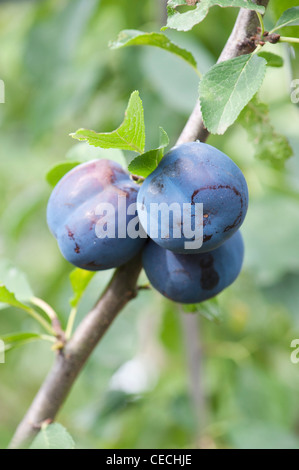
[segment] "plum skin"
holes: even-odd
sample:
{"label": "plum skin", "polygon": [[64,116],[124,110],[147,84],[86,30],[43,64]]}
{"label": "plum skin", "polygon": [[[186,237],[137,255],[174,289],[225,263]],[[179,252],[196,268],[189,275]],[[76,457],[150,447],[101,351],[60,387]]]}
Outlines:
{"label": "plum skin", "polygon": [[195,203],[203,203],[203,243],[201,247],[196,249],[186,249],[184,243],[189,240],[183,236],[174,239],[172,221],[170,221],[169,237],[161,238],[161,223],[159,219],[159,232],[158,237],[152,236],[153,240],[162,247],[178,253],[200,253],[212,250],[219,246],[239,229],[243,222],[248,208],[248,190],[245,178],[238,166],[226,155],[217,149],[207,144],[198,142],[193,142],[176,146],[162,159],[158,166],[145,180],[140,189],[137,199],[139,219],[144,229],[150,237],[149,218],[145,213],[150,211],[150,203],[179,203],[182,211],[182,203],[190,203],[193,211]]}
{"label": "plum skin", "polygon": [[151,240],[147,244],[143,251],[142,262],[143,260],[143,267],[149,280],[153,287],[166,297],[178,303],[198,303],[209,299],[217,295],[224,289],[234,282],[241,270],[244,256],[244,246],[241,233],[238,231],[219,247],[214,250],[209,252],[190,255],[177,254],[161,247]]}
{"label": "plum skin", "polygon": [[[72,264],[83,269],[95,271],[113,268],[123,265],[136,255],[141,249],[145,242],[145,238],[129,238],[127,234],[126,238],[118,238],[117,212],[118,196],[126,197],[126,207],[136,202],[139,186],[130,179],[129,175],[118,163],[104,159],[81,163],[65,175],[54,188],[49,200],[47,210],[47,220],[49,228],[57,240],[62,255]],[[97,204],[111,202],[116,209],[116,238],[97,238],[95,227],[101,216],[95,214]],[[136,216],[126,215],[126,224]]]}

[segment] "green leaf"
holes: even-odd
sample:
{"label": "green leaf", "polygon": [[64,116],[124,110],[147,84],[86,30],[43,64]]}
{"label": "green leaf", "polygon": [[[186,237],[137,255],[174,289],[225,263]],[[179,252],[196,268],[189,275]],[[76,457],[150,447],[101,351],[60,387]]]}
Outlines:
{"label": "green leaf", "polygon": [[13,266],[8,260],[3,260],[0,264],[0,309],[7,308],[8,305],[24,310],[44,327],[51,335],[53,332],[52,328],[47,320],[45,319],[31,307],[22,302],[30,302],[34,296],[28,283],[27,279],[23,273]]}
{"label": "green leaf", "polygon": [[160,144],[158,148],[161,149],[163,149],[169,145],[169,138],[165,130],[161,127],[159,127],[160,134],[160,138],[159,140]]}
{"label": "green leaf", "polygon": [[31,444],[30,449],[75,449],[75,444],[73,439],[66,429],[61,425],[57,423],[46,425],[42,425],[42,428]]}
{"label": "green leaf", "polygon": [[155,149],[147,152],[137,157],[129,163],[128,169],[132,174],[144,177],[145,178],[155,170],[161,160],[163,155],[159,149]]}
{"label": "green leaf", "polygon": [[270,52],[264,51],[258,53],[258,56],[264,58],[267,62],[267,66],[276,67],[282,67],[284,63],[284,61],[282,57],[276,54]]}
{"label": "green leaf", "polygon": [[[29,301],[33,297],[33,293],[30,286],[26,276],[22,271],[17,268],[8,260],[2,259],[0,262],[0,284],[6,286],[7,290],[13,292],[17,299],[21,301]],[[0,308],[6,308],[6,305],[0,303]]]}
{"label": "green leaf", "polygon": [[70,300],[70,303],[72,307],[77,307],[84,293],[84,292],[88,285],[91,280],[95,274],[95,272],[83,270],[78,268],[75,268],[70,274],[70,280],[72,288],[74,293],[74,297]]}
{"label": "green leaf", "polygon": [[200,102],[205,126],[212,134],[223,134],[229,126],[233,124],[242,110],[258,90],[262,84],[266,70],[266,60],[254,54],[252,55],[245,55],[214,65],[204,76],[200,83],[199,88]]}
{"label": "green leaf", "polygon": [[5,351],[11,350],[15,348],[34,341],[41,340],[45,339],[46,338],[42,335],[36,333],[26,332],[17,332],[19,333],[14,333],[6,335],[0,335],[0,340],[4,341],[5,349]]}
{"label": "green leaf", "polygon": [[43,326],[43,328],[49,332],[50,334],[54,334],[54,331],[47,320],[45,319],[37,312],[32,308],[17,299],[14,293],[8,290],[6,286],[0,284],[0,308],[6,308],[8,304],[13,307],[19,308],[23,310]]}
{"label": "green leaf", "polygon": [[275,26],[271,31],[271,33],[278,30],[279,29],[288,26],[299,25],[299,6],[294,6],[296,7],[290,8],[283,13],[277,22]]}
{"label": "green leaf", "polygon": [[163,29],[169,28],[176,29],[179,31],[187,31],[193,28],[197,24],[201,22],[207,15],[210,8],[216,5],[223,7],[233,7],[244,8],[257,11],[262,14],[265,12],[265,8],[256,4],[249,0],[202,0],[193,7],[187,11],[182,13],[178,12],[175,8],[181,5],[187,5],[187,1],[176,1],[170,0],[167,7],[168,13],[168,18],[166,27],[162,28]]}
{"label": "green leaf", "polygon": [[51,168],[46,175],[46,179],[49,184],[53,187],[57,186],[56,185],[60,180],[63,176],[75,167],[81,163],[79,162],[60,162]]}
{"label": "green leaf", "polygon": [[133,174],[140,175],[138,176],[146,177],[155,170],[159,163],[163,157],[163,149],[169,145],[169,139],[167,134],[164,129],[160,127],[160,146],[156,149],[151,150],[143,154],[136,157],[129,165],[128,170]]}
{"label": "green leaf", "polygon": [[256,159],[267,160],[272,163],[273,166],[282,166],[285,161],[293,155],[292,149],[286,137],[276,132],[270,121],[269,109],[266,104],[258,102],[257,98],[255,96],[254,98],[241,113],[238,121],[246,130],[251,141],[254,146]]}
{"label": "green leaf", "polygon": [[91,130],[81,129],[77,130],[74,134],[69,134],[74,138],[81,141],[87,141],[89,144],[94,146],[108,149],[113,148],[135,151],[139,153],[143,153],[145,144],[145,132],[143,106],[138,91],[134,91],[131,95],[125,114],[124,122],[115,131],[108,133],[97,133]]}
{"label": "green leaf", "polygon": [[94,147],[90,145],[86,142],[79,142],[72,146],[67,153],[66,156],[67,159],[74,162],[77,161],[81,163],[86,162],[97,159],[101,159],[103,158],[112,160],[116,162],[125,167],[127,166],[126,161],[124,155],[122,151],[118,149],[103,149],[99,147]]}
{"label": "green leaf", "polygon": [[189,304],[183,305],[183,310],[188,313],[198,313],[206,318],[210,321],[212,321],[216,323],[218,323],[222,321],[222,315],[217,298],[213,298],[209,300],[198,304]]}
{"label": "green leaf", "polygon": [[167,37],[161,33],[148,33],[136,30],[124,30],[119,33],[116,41],[113,41],[109,43],[110,48],[115,49],[128,46],[141,45],[152,46],[160,48],[172,53],[178,56],[184,60],[190,65],[197,71],[197,66],[196,61],[191,52],[184,49],[175,44]]}
{"label": "green leaf", "polygon": [[17,300],[17,299],[14,293],[10,292],[4,285],[0,285],[0,303],[7,304],[0,308],[4,308],[8,305],[19,308],[28,312],[31,312],[31,308],[28,306]]}

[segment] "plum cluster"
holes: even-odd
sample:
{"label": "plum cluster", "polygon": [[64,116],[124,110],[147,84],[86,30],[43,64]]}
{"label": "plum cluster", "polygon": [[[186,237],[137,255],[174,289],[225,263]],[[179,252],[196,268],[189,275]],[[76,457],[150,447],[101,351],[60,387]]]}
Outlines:
{"label": "plum cluster", "polygon": [[[197,303],[215,296],[234,281],[241,270],[244,252],[243,240],[239,229],[244,220],[248,205],[248,191],[245,179],[240,169],[228,156],[211,146],[200,142],[193,142],[174,147],[161,161],[155,170],[146,178],[141,187],[132,181],[128,173],[117,163],[107,160],[98,160],[79,165],[64,176],[53,190],[48,205],[47,218],[49,227],[56,238],[63,256],[74,265],[87,270],[101,270],[119,266],[127,262],[142,249],[143,267],[152,285],[165,296],[179,303]],[[179,225],[174,216],[166,220],[151,211],[152,206],[162,207],[163,203],[168,209],[174,203],[183,215],[187,210],[194,229],[199,228],[201,243],[195,247],[190,245],[181,220]],[[116,210],[111,212],[98,210],[108,203]],[[200,204],[202,208],[202,216],[200,220],[196,217],[196,209]],[[150,231],[153,217],[157,229],[154,234]]]}

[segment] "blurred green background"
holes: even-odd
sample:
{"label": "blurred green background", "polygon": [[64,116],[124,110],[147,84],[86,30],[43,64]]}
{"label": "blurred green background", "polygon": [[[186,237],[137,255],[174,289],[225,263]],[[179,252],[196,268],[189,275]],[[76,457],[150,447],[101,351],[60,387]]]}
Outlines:
{"label": "blurred green background", "polygon": [[[249,212],[243,227],[246,246],[244,269],[235,284],[219,296],[222,321],[216,324],[198,316],[183,320],[178,308],[155,292],[144,291],[123,311],[89,361],[57,419],[70,431],[78,448],[276,448],[299,448],[299,364],[292,364],[290,342],[299,336],[299,109],[290,101],[290,83],[292,78],[299,78],[298,50],[289,56],[288,48],[277,46],[276,50],[286,59],[284,69],[269,69],[259,97],[270,105],[271,119],[276,129],[288,136],[295,155],[282,170],[254,158],[254,150],[244,129],[237,123],[223,136],[211,137],[209,142],[228,154],[244,170],[251,196]],[[120,30],[127,28],[158,31],[166,19],[165,2],[161,0],[90,0],[14,1],[0,2],[0,77],[6,85],[6,103],[0,105],[0,206],[1,222],[0,245],[1,258],[10,260],[27,274],[34,292],[55,307],[65,324],[69,310],[68,303],[71,292],[68,276],[72,268],[61,256],[56,244],[46,225],[46,205],[51,189],[45,181],[45,173],[77,145],[68,135],[80,126],[108,132],[119,126],[131,91],[138,89],[144,104],[148,149],[157,145],[159,124],[167,131],[173,145],[194,105],[197,94],[197,77],[187,65],[163,51],[144,47],[110,51],[107,43],[115,38]],[[53,361],[53,354],[46,343],[34,343],[8,353],[5,364],[0,364],[0,447],[5,448]],[[238,11],[214,7],[204,22],[189,33],[165,32],[178,43],[190,49],[197,58],[200,69],[204,72],[215,62],[233,26]],[[188,327],[196,324],[198,329],[196,341],[201,349],[200,383],[198,389],[205,397],[195,405],[189,390],[196,381],[188,363]],[[0,334],[23,330],[32,331],[39,328],[23,312],[11,308],[0,311]],[[112,272],[102,272],[93,278],[80,308],[78,322],[96,300]],[[284,9],[296,5],[296,1],[271,0],[266,22],[270,27]],[[284,30],[284,35],[298,35],[298,26]],[[202,423],[199,432],[194,409],[197,405]]]}

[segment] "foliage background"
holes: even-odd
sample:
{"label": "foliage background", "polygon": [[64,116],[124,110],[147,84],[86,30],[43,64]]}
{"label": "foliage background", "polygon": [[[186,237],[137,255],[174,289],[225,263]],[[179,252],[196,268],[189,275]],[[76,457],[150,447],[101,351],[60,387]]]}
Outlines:
{"label": "foliage background", "polygon": [[[288,137],[296,155],[288,161],[284,170],[255,159],[253,148],[244,129],[236,123],[224,136],[212,136],[208,142],[227,153],[243,169],[249,185],[251,204],[243,229],[246,245],[246,259],[241,276],[233,286],[218,297],[223,321],[217,325],[201,317],[198,334],[202,345],[203,365],[201,379],[205,397],[202,413],[205,417],[202,437],[198,439],[190,395],[185,343],[180,314],[175,306],[154,292],[142,292],[121,314],[89,361],[59,416],[59,421],[68,428],[79,448],[141,448],[226,447],[245,448],[272,447],[299,448],[299,366],[290,362],[291,340],[299,336],[299,162],[299,108],[290,102],[290,77],[299,78],[298,50],[290,60],[286,48],[278,46],[288,65],[282,69],[269,69],[260,96],[269,104],[273,125]],[[66,321],[71,291],[68,278],[71,267],[61,256],[46,224],[46,204],[51,190],[44,177],[48,169],[71,151],[75,142],[67,135],[80,127],[109,132],[121,122],[130,93],[137,88],[140,92],[145,110],[148,149],[156,146],[158,139],[158,124],[167,131],[173,145],[193,107],[197,94],[197,77],[188,66],[163,51],[149,48],[130,48],[111,52],[106,45],[124,28],[158,31],[165,22],[165,3],[161,0],[65,0],[0,2],[0,71],[6,86],[6,103],[0,106],[0,208],[1,218],[0,251],[2,259],[8,259],[27,272],[35,293],[56,307],[62,319]],[[5,447],[53,361],[53,355],[47,344],[37,343],[12,351],[0,368],[0,448]],[[233,26],[237,10],[216,8],[211,10],[206,20],[187,34],[171,31],[165,32],[179,44],[188,47],[196,57],[203,73],[215,62]],[[0,311],[0,333],[35,329],[34,323],[21,312],[11,308]],[[92,306],[111,274],[103,271],[95,276],[82,303],[78,320]],[[271,26],[282,11],[297,4],[293,1],[271,0],[265,23]],[[297,36],[298,28],[286,29],[285,35]]]}

